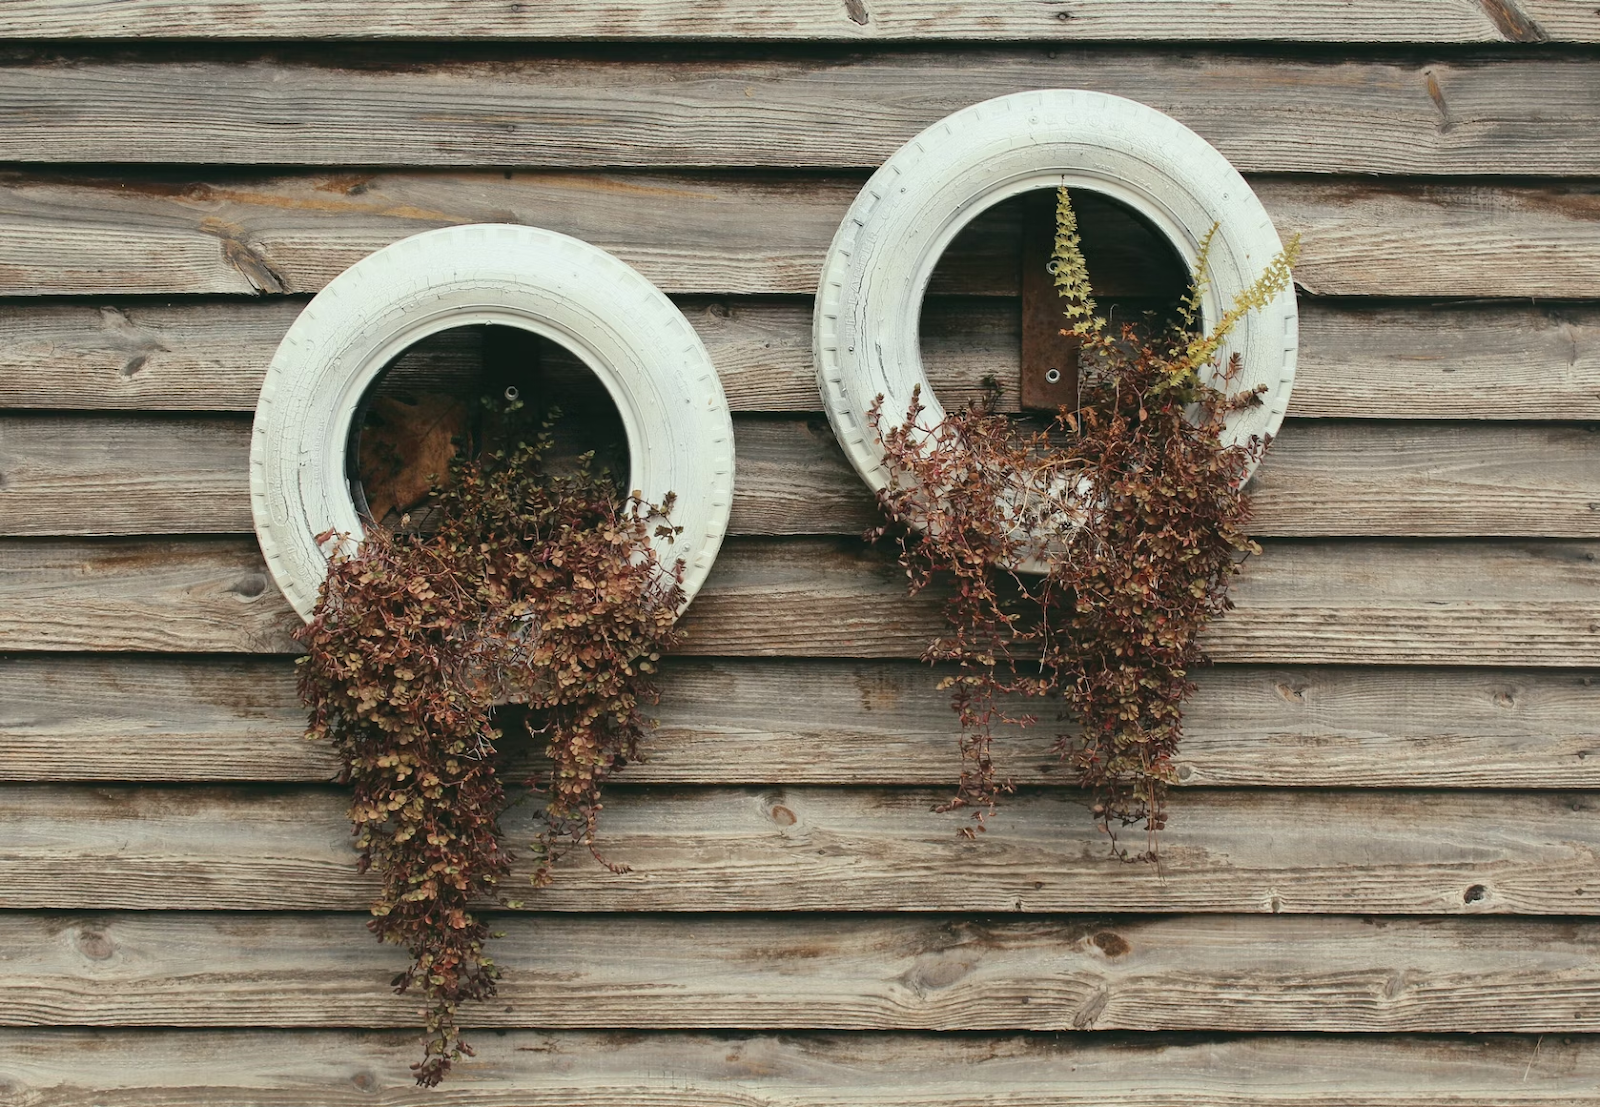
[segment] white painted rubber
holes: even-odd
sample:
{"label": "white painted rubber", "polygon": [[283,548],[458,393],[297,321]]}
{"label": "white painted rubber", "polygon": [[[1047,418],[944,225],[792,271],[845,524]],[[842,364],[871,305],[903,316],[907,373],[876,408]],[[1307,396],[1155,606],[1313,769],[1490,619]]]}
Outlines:
{"label": "white painted rubber", "polygon": [[519,327],[556,341],[584,361],[603,382],[623,419],[630,456],[630,485],[652,502],[676,493],[671,521],[682,529],[677,538],[655,540],[664,562],[685,561],[685,606],[705,580],[726,530],[731,505],[734,457],[731,417],[720,380],[695,330],[666,296],[638,272],[594,245],[551,231],[510,224],[475,224],[431,231],[402,240],[360,261],[333,280],[297,317],[271,361],[256,409],[250,467],[253,515],[262,550],[279,587],[303,618],[310,618],[333,546],[320,546],[315,536],[330,531],[359,539],[363,530],[345,478],[350,422],[365,390],[395,354],[445,328],[489,324]]}
{"label": "white painted rubber", "polygon": [[[1025,191],[1065,186],[1104,194],[1139,212],[1168,238],[1192,270],[1203,235],[1217,225],[1209,259],[1211,280],[1201,308],[1208,327],[1283,249],[1269,216],[1243,178],[1215,148],[1170,116],[1125,98],[1085,90],[1045,90],[1006,95],[963,109],[928,128],[895,153],[869,180],[845,216],[825,260],[814,313],[814,352],[821,395],[835,434],[858,472],[876,491],[887,483],[881,447],[865,418],[876,396],[883,395],[886,422],[901,422],[919,385],[929,426],[946,416],[923,369],[918,334],[921,305],[933,270],[956,234],[984,210]],[[1243,410],[1229,420],[1224,439],[1234,442],[1277,433],[1289,400],[1297,353],[1297,308],[1292,287],[1246,317],[1223,348],[1222,359],[1239,352],[1244,366],[1235,390],[1267,385],[1263,406]]]}

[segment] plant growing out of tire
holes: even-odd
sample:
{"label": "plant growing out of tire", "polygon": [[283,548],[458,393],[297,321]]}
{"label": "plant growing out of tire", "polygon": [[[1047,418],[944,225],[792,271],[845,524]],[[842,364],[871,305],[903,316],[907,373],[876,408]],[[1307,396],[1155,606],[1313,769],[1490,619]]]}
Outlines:
{"label": "plant growing out of tire", "polygon": [[427,1033],[422,1059],[412,1066],[420,1085],[435,1086],[469,1048],[457,1026],[459,1004],[494,996],[500,971],[484,949],[491,932],[478,911],[487,904],[518,905],[502,891],[512,866],[499,823],[508,801],[499,763],[495,704],[514,703],[531,735],[542,739],[551,766],[533,786],[543,789],[545,828],[536,842],[535,886],[546,884],[561,848],[580,843],[615,872],[595,848],[603,782],[636,755],[656,660],[675,640],[674,621],[683,601],[683,564],[664,564],[651,540],[662,535],[672,498],[657,506],[626,495],[585,456],[574,471],[555,475],[545,464],[549,435],[510,433],[507,447],[453,463],[450,482],[438,495],[440,527],[428,536],[370,528],[356,553],[334,557],[303,640],[299,685],[311,713],[307,738],[333,743],[355,795],[350,809],[362,869],[375,871],[381,884],[368,925],[381,940],[405,946],[412,963],[392,981],[397,992],[421,992]]}
{"label": "plant growing out of tire", "polygon": [[[1241,369],[1238,354],[1218,365],[1223,340],[1241,319],[1289,287],[1298,242],[1291,242],[1205,331],[1200,323],[1211,235],[1205,236],[1179,325],[1154,338],[1132,325],[1113,328],[1097,315],[1068,191],[1060,187],[1051,267],[1069,333],[1079,340],[1083,369],[1078,410],[1062,409],[1048,429],[1030,431],[995,410],[994,396],[927,426],[918,393],[899,424],[885,419],[881,394],[867,416],[883,447],[889,482],[877,495],[888,521],[869,534],[895,542],[913,594],[937,585],[945,597],[946,632],[928,647],[925,661],[955,663],[955,674],[946,678],[962,727],[960,780],[947,809],[973,808],[972,836],[1010,783],[998,778],[989,752],[995,724],[1031,725],[1036,719],[1010,709],[1017,695],[1055,700],[1080,729],[1056,744],[1093,798],[1093,813],[1116,847],[1116,827],[1142,822],[1148,837],[1141,858],[1154,859],[1182,729],[1182,703],[1196,690],[1189,674],[1207,659],[1198,639],[1209,620],[1229,610],[1228,585],[1256,546],[1246,532],[1251,503],[1242,486],[1269,443],[1260,435],[1229,441],[1222,434],[1229,415],[1259,403],[1263,389],[1230,390]],[[1042,567],[1037,576],[1007,566]]]}

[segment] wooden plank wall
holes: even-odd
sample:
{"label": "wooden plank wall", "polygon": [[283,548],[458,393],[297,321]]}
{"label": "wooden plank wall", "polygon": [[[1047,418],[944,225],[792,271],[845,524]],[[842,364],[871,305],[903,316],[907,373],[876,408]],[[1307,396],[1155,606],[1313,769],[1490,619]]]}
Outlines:
{"label": "wooden plank wall", "polygon": [[[709,0],[387,0],[10,0],[0,13],[0,743],[0,1103],[23,1105],[395,1104],[1098,1105],[1600,1105],[1600,49],[1594,0]],[[498,919],[506,994],[473,1013],[482,1055],[434,1094],[408,1088],[414,1006],[386,989],[398,955],[371,942],[330,755],[299,740],[292,613],[271,584],[251,532],[245,467],[250,413],[267,359],[307,295],[371,249],[426,228],[486,219],[542,224],[610,247],[675,295],[710,347],[735,410],[739,463],[732,536],[667,668],[659,733],[607,802],[604,847],[626,876],[572,858],[528,910]],[[873,509],[816,410],[808,324],[821,255],[864,176],[902,141],[948,111],[1009,90],[1092,87],[1142,99],[1186,121],[1241,166],[1285,233],[1303,234],[1301,370],[1285,429],[1257,480],[1263,553],[1242,578],[1238,609],[1212,631],[1160,868],[1112,860],[1040,733],[1003,737],[997,755],[1021,788],[976,842],[932,809],[956,774],[953,720],[917,655],[938,621],[935,602],[907,602],[892,562],[857,539]],[[937,388],[954,397],[1017,365],[1013,277],[978,248],[930,300],[924,345]]]}

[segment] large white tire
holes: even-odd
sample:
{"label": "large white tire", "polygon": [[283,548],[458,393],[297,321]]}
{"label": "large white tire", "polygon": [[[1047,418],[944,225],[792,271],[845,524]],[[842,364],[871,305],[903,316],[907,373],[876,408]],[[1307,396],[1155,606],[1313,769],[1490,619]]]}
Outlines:
{"label": "large white tire", "polygon": [[[881,444],[867,425],[867,410],[881,394],[886,427],[902,421],[918,386],[929,426],[946,416],[921,364],[918,330],[923,298],[936,264],[955,236],[982,211],[1023,192],[1062,186],[1101,193],[1135,210],[1163,233],[1193,272],[1201,239],[1216,225],[1208,261],[1211,278],[1202,306],[1208,327],[1283,249],[1267,212],[1241,176],[1215,148],[1170,116],[1125,98],[1084,90],[1046,90],[1005,95],[964,109],[931,126],[898,150],[868,181],[841,224],[825,260],[814,312],[813,342],[821,395],[835,434],[855,468],[875,491],[887,483]],[[1224,440],[1235,442],[1276,433],[1288,403],[1296,363],[1298,314],[1292,287],[1246,317],[1225,345],[1222,357],[1240,353],[1244,371],[1233,383],[1235,391],[1266,385],[1262,406],[1244,410],[1229,419]]]}
{"label": "large white tire", "polygon": [[697,333],[667,297],[634,269],[597,247],[559,233],[519,225],[477,224],[430,231],[402,240],[360,261],[333,280],[297,317],[270,364],[256,410],[250,467],[253,516],[263,553],[279,587],[302,617],[310,619],[333,546],[319,544],[315,536],[330,531],[360,539],[363,527],[344,475],[351,421],[364,393],[390,359],[412,344],[447,328],[486,324],[519,327],[555,341],[581,359],[603,382],[623,419],[630,457],[629,485],[654,503],[675,492],[671,521],[682,533],[654,540],[664,563],[685,562],[685,605],[704,581],[725,533],[731,505],[734,456],[731,418],[720,380]]}

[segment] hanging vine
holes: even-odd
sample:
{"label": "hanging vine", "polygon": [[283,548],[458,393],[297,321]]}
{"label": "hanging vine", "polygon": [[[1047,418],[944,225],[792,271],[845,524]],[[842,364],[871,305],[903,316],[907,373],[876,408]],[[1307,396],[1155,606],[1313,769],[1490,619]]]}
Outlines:
{"label": "hanging vine", "polygon": [[[1152,339],[1132,324],[1113,329],[1097,314],[1068,191],[1059,189],[1052,271],[1069,333],[1079,341],[1083,368],[1078,409],[1062,409],[1048,429],[1031,431],[996,410],[995,393],[929,427],[918,396],[900,424],[885,423],[880,395],[869,416],[883,443],[890,481],[878,498],[888,521],[871,535],[895,542],[913,594],[937,584],[944,590],[947,632],[929,646],[924,660],[955,664],[947,680],[962,727],[962,775],[947,809],[971,807],[976,821],[963,831],[972,836],[1010,785],[997,777],[990,753],[994,726],[1036,722],[1006,706],[1016,695],[1053,699],[1080,728],[1056,745],[1093,797],[1093,814],[1115,843],[1115,826],[1142,822],[1148,834],[1142,857],[1153,859],[1182,730],[1182,704],[1196,690],[1189,674],[1207,659],[1198,639],[1209,620],[1229,610],[1228,586],[1247,555],[1260,551],[1245,531],[1251,512],[1243,481],[1268,444],[1260,438],[1227,444],[1221,435],[1229,413],[1260,402],[1260,389],[1236,393],[1229,387],[1241,371],[1237,356],[1218,366],[1223,340],[1244,316],[1289,287],[1297,243],[1292,243],[1206,332],[1198,328],[1211,234],[1202,243],[1193,284],[1170,333]],[[1045,570],[1037,575],[1006,567],[1026,562]]]}
{"label": "hanging vine", "polygon": [[512,866],[499,823],[508,799],[499,764],[495,704],[517,703],[520,723],[543,741],[551,767],[531,784],[546,796],[533,883],[542,887],[561,848],[576,843],[594,851],[604,780],[638,754],[642,704],[654,698],[649,678],[662,651],[674,644],[682,567],[663,565],[650,542],[671,508],[626,496],[585,456],[574,471],[555,476],[546,466],[549,422],[535,435],[514,407],[506,417],[506,448],[452,463],[450,481],[437,498],[439,529],[431,535],[397,533],[373,526],[355,555],[334,557],[314,617],[304,630],[299,690],[311,713],[307,737],[334,745],[355,795],[350,810],[362,871],[373,870],[381,883],[369,926],[381,940],[406,947],[412,963],[391,982],[398,992],[420,991],[426,998],[424,1056],[413,1067],[418,1084],[435,1086],[461,1056],[473,1053],[456,1026],[460,1003],[494,996],[501,971],[484,951],[490,932],[477,910],[492,904],[516,906],[502,891]]}

